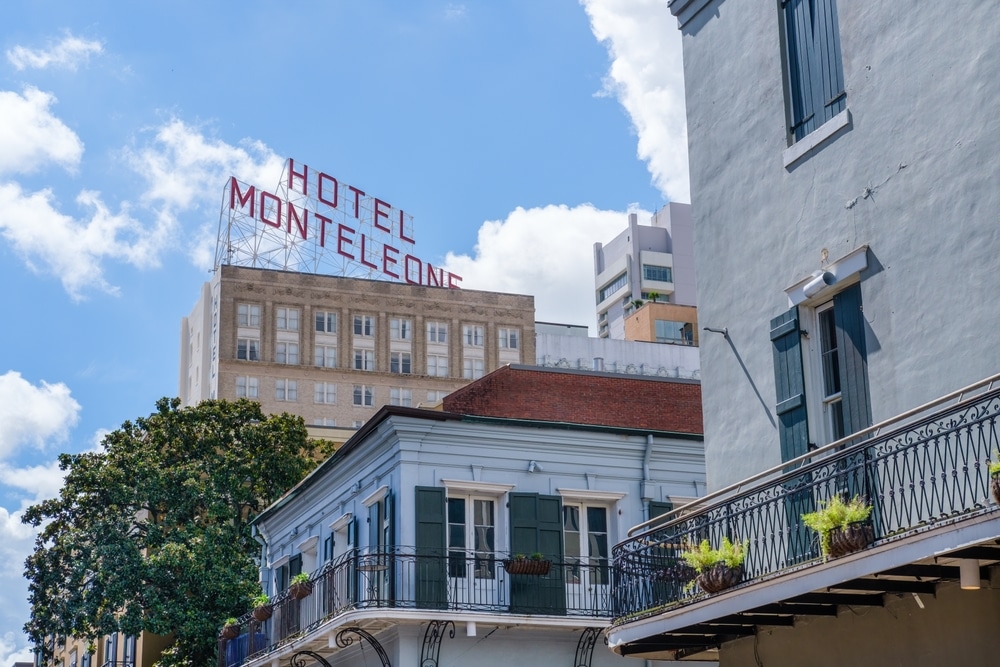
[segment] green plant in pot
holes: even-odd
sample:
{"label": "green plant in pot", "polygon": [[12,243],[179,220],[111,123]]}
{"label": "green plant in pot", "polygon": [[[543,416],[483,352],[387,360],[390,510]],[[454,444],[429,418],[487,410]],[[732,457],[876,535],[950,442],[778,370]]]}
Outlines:
{"label": "green plant in pot", "polygon": [[240,632],[240,628],[238,619],[234,617],[230,617],[225,620],[220,634],[223,639],[231,640],[237,638]]}
{"label": "green plant in pot", "polygon": [[997,504],[1000,504],[1000,451],[998,451],[997,456],[998,460],[989,462],[988,471],[991,481],[991,491],[994,499]]}
{"label": "green plant in pot", "polygon": [[545,558],[541,552],[535,552],[528,556],[520,553],[515,555],[511,558],[503,561],[504,569],[511,574],[527,574],[540,576],[544,576],[548,574],[551,568],[551,561]]}
{"label": "green plant in pot", "polygon": [[252,599],[252,616],[257,623],[262,623],[268,620],[271,616],[273,612],[273,607],[268,596],[263,593],[261,593]]}
{"label": "green plant in pot", "polygon": [[840,557],[867,547],[874,541],[874,534],[869,519],[873,507],[860,496],[856,496],[850,500],[845,500],[838,494],[825,501],[820,501],[820,509],[802,515],[802,520],[805,525],[817,532],[819,536],[821,552],[825,561],[829,557]]}
{"label": "green plant in pot", "polygon": [[713,548],[707,539],[696,546],[688,548],[681,555],[683,561],[697,573],[695,580],[701,589],[709,593],[716,593],[738,584],[742,579],[744,562],[749,541],[733,542],[724,536],[720,548]]}
{"label": "green plant in pot", "polygon": [[303,572],[292,577],[288,590],[289,596],[297,601],[309,596],[312,593],[313,585],[308,573]]}

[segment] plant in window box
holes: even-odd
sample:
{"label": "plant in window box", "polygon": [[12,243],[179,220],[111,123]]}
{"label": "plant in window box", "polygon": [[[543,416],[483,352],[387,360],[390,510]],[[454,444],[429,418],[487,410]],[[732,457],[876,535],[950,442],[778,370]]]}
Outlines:
{"label": "plant in window box", "polygon": [[991,461],[988,467],[988,472],[991,479],[991,491],[994,499],[997,504],[1000,504],[1000,451],[997,452],[998,461]]}
{"label": "plant in window box", "polygon": [[874,532],[869,517],[873,507],[858,495],[846,502],[840,495],[836,495],[825,502],[821,501],[821,507],[816,511],[805,514],[801,517],[804,524],[818,533],[820,541],[820,547],[824,560],[830,557],[840,557],[867,547],[874,541]]}
{"label": "plant in window box", "polygon": [[229,640],[236,639],[240,633],[240,628],[238,619],[234,617],[230,617],[225,620],[220,635],[224,639]]}
{"label": "plant in window box", "polygon": [[252,603],[253,607],[252,614],[253,619],[259,623],[265,622],[272,616],[273,608],[269,598],[266,594],[262,593],[253,598]]}
{"label": "plant in window box", "polygon": [[521,554],[517,554],[512,557],[503,561],[503,568],[510,574],[520,574],[542,576],[548,575],[551,567],[551,561],[544,558],[543,554],[536,552],[528,556]]}
{"label": "plant in window box", "polygon": [[303,572],[292,577],[288,590],[289,597],[296,600],[301,600],[308,596],[312,593],[313,585],[308,573]]}
{"label": "plant in window box", "polygon": [[725,536],[719,549],[712,548],[708,539],[702,541],[698,546],[689,548],[682,553],[682,560],[697,573],[694,580],[702,590],[708,593],[716,593],[736,585],[743,579],[743,565],[749,541],[733,543]]}

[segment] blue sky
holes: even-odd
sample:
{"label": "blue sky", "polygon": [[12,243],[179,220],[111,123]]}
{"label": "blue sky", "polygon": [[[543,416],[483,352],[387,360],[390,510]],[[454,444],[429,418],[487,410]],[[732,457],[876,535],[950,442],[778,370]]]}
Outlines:
{"label": "blue sky", "polygon": [[230,174],[248,183],[273,183],[282,162],[289,157],[377,193],[414,216],[417,253],[463,276],[462,287],[535,294],[537,319],[593,325],[592,244],[609,240],[624,227],[630,209],[647,216],[670,200],[689,202],[679,34],[663,0],[349,1],[206,3],[42,1],[7,4],[0,36],[0,280],[4,285],[0,364],[0,588],[0,667],[30,656],[21,628],[28,615],[22,565],[34,535],[18,521],[25,506],[56,493],[61,481],[55,456],[95,448],[106,431],[152,410],[156,398],[177,393],[179,320],[189,312],[212,265],[222,192]]}

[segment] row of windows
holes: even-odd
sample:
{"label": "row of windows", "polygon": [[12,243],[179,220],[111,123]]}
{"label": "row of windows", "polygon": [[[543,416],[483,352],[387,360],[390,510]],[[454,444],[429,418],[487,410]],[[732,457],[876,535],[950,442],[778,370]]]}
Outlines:
{"label": "row of windows", "polygon": [[664,282],[673,282],[672,277],[672,267],[643,264],[642,267],[644,280]]}
{"label": "row of windows", "polygon": [[[275,401],[294,402],[299,401],[299,380],[277,379],[275,383]],[[236,396],[241,398],[260,399],[260,378],[248,376],[236,377]],[[333,405],[337,403],[337,384],[328,382],[314,382],[313,403]],[[363,385],[352,385],[352,402],[354,406],[371,407],[375,406],[376,386]],[[389,405],[412,406],[413,398],[412,389],[393,387],[389,391]],[[427,401],[441,400],[447,392],[437,390],[427,391]]]}
{"label": "row of windows", "polygon": [[599,304],[606,300],[610,296],[626,285],[628,281],[627,273],[623,273],[611,283],[598,291],[597,303]]}

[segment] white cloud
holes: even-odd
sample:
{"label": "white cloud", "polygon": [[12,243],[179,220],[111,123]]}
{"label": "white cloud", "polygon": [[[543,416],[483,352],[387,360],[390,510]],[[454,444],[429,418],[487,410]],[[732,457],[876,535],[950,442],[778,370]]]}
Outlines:
{"label": "white cloud", "polygon": [[[22,468],[15,468],[0,464],[0,484],[28,492],[32,497],[31,502],[36,503],[46,499],[57,497],[64,481],[65,472],[59,468],[59,464],[57,460],[46,464],[29,466]],[[0,534],[7,532],[0,528]],[[29,531],[30,527],[22,526]]]}
{"label": "white cloud", "polygon": [[445,9],[444,13],[446,19],[460,19],[467,15],[468,11],[466,5],[463,4],[449,3]]}
{"label": "white cloud", "polygon": [[637,155],[647,163],[655,184],[671,201],[690,202],[690,191],[681,42],[680,33],[665,0],[580,0],[589,16],[594,36],[607,46],[612,63],[605,81],[605,93],[614,95],[629,114],[638,137]]}
{"label": "white cloud", "polygon": [[50,384],[43,381],[37,386],[31,384],[16,371],[9,371],[0,376],[0,457],[7,457],[20,446],[27,444],[40,448],[48,441],[64,441],[68,436],[70,430],[78,421],[80,406],[71,396],[69,388],[63,383]]}
{"label": "white cloud", "polygon": [[83,143],[73,131],[51,113],[50,107],[56,100],[54,96],[32,87],[26,87],[23,95],[10,91],[0,91],[0,118],[5,119],[0,125],[0,173],[31,173],[50,163],[55,163],[69,170],[74,170],[80,162],[83,151]]}
{"label": "white cloud", "polygon": [[209,217],[216,214],[221,194],[230,176],[236,176],[239,180],[269,189],[275,188],[280,181],[284,160],[261,142],[246,140],[237,146],[207,137],[203,132],[175,118],[155,129],[153,141],[142,147],[126,149],[125,155],[129,164],[146,182],[146,190],[141,196],[142,202],[154,211],[158,221],[158,227],[165,231],[179,229],[178,215],[182,212],[203,209],[210,221],[189,233],[188,248],[193,261],[200,267],[209,268],[214,259],[215,241],[218,220]]}
{"label": "white cloud", "polygon": [[115,295],[119,290],[105,281],[102,261],[109,258],[118,259],[140,268],[156,266],[165,241],[164,229],[145,230],[137,220],[130,216],[127,203],[118,213],[111,212],[102,202],[98,193],[83,190],[75,201],[86,213],[85,217],[77,219],[58,211],[53,192],[47,189],[32,193],[24,192],[17,183],[0,184],[0,209],[5,213],[0,219],[0,233],[22,257],[31,270],[58,276],[67,292],[75,299],[81,299],[85,290],[93,287]]}
{"label": "white cloud", "polygon": [[0,639],[0,664],[5,665],[12,665],[16,662],[25,662],[34,663],[34,655],[30,646],[27,645],[27,639],[25,635],[17,635],[12,632],[6,632]]}
{"label": "white cloud", "polygon": [[593,243],[610,241],[628,225],[626,212],[599,210],[589,204],[574,207],[549,205],[543,208],[524,209],[519,207],[502,221],[487,221],[480,228],[473,256],[448,254],[444,263],[447,270],[462,276],[461,287],[535,295],[536,320],[572,324],[585,324],[594,329],[596,314],[594,300]]}
{"label": "white cloud", "polygon": [[7,51],[6,55],[9,62],[19,71],[28,68],[42,69],[49,67],[62,68],[75,71],[80,63],[88,61],[91,54],[99,54],[103,52],[103,46],[101,42],[81,39],[67,33],[62,40],[54,44],[50,44],[48,48],[34,50],[21,46],[17,46]]}

